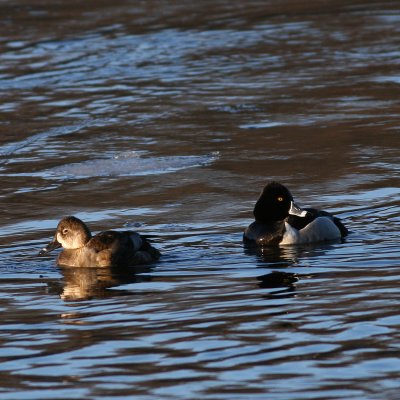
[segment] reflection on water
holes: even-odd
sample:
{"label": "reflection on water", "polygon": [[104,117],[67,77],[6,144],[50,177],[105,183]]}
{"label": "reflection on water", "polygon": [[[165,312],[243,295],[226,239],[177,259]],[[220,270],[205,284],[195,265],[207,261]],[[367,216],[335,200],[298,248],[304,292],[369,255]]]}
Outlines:
{"label": "reflection on water", "polygon": [[[123,2],[28,2],[0,2],[0,183],[1,210],[0,229],[0,397],[8,399],[112,398],[169,399],[397,399],[400,375],[398,355],[400,258],[398,237],[400,227],[398,77],[399,5],[385,0],[375,2],[331,0],[322,2],[282,1]],[[164,256],[152,268],[119,270],[58,268],[53,257],[35,258],[63,215],[75,215],[89,222],[94,231],[132,227],[151,237]],[[339,216],[352,232],[344,242],[262,249],[243,249],[242,232],[251,221],[254,201],[267,181],[274,179],[287,185],[301,205],[322,208]]]}
{"label": "reflection on water", "polygon": [[314,258],[323,256],[336,248],[338,244],[345,243],[345,240],[339,239],[331,241],[319,243],[305,244],[293,246],[294,245],[261,247],[255,246],[244,246],[244,254],[255,257],[260,266],[267,266],[275,268],[282,268],[300,264],[305,258],[309,257]]}
{"label": "reflection on water", "polygon": [[274,271],[256,278],[260,281],[260,288],[273,288],[286,287],[294,288],[294,283],[298,281],[298,278],[296,274],[282,272],[280,271]]}
{"label": "reflection on water", "polygon": [[77,268],[65,267],[60,269],[63,277],[62,282],[56,284],[52,283],[49,288],[49,293],[57,293],[64,301],[85,300],[97,298],[104,298],[116,296],[129,295],[133,292],[120,289],[115,289],[116,287],[127,284],[150,281],[151,277],[142,274],[150,271],[150,268],[121,269],[115,268]]}

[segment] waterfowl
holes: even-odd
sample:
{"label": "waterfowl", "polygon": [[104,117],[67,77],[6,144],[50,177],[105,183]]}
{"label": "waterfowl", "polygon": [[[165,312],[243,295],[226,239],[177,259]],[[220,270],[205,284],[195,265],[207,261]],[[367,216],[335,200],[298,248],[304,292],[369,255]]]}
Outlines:
{"label": "waterfowl", "polygon": [[265,246],[274,246],[294,244],[300,244],[341,239],[348,235],[348,230],[339,219],[327,212],[311,208],[302,209],[296,205],[290,192],[285,186],[277,182],[271,182],[265,186],[260,196],[255,205],[253,213],[256,220],[246,228],[243,237],[244,243],[248,245]]}
{"label": "waterfowl", "polygon": [[58,224],[56,232],[52,241],[39,252],[39,256],[44,255],[57,248],[63,247],[63,251],[59,255],[57,259],[57,264],[60,265],[74,267],[96,267],[127,266],[144,264],[148,264],[157,260],[160,256],[160,252],[151,245],[146,238],[135,232],[131,231],[107,231],[101,232],[93,236],[85,223],[79,219],[73,216],[66,216]]}

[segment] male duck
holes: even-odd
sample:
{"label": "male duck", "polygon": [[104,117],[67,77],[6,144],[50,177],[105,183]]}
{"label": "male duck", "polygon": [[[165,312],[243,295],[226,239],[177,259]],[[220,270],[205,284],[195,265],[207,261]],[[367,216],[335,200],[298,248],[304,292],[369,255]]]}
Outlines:
{"label": "male duck", "polygon": [[348,234],[347,228],[343,225],[339,219],[326,212],[311,208],[301,209],[295,205],[292,195],[286,187],[277,182],[270,182],[263,190],[254,208],[255,221],[246,228],[243,238],[244,243],[250,245],[266,246],[300,244],[332,240],[343,238]]}
{"label": "male duck", "polygon": [[57,248],[62,247],[65,249],[59,254],[57,261],[59,265],[74,267],[98,267],[127,266],[143,264],[148,264],[157,260],[160,256],[160,252],[156,249],[142,236],[135,232],[129,231],[118,232],[116,231],[105,231],[92,236],[90,230],[84,222],[73,216],[69,216],[62,219],[59,223],[53,240],[44,248],[39,253],[39,255],[44,255]]}

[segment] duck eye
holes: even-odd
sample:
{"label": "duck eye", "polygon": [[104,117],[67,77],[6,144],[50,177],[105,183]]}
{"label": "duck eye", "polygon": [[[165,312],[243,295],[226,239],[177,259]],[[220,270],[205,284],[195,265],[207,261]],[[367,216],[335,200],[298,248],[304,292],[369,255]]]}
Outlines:
{"label": "duck eye", "polygon": [[64,235],[68,233],[68,229],[66,228],[65,229],[64,228],[62,232]]}
{"label": "duck eye", "polygon": [[280,196],[278,198],[277,196],[277,201],[280,202],[284,201],[284,197]]}

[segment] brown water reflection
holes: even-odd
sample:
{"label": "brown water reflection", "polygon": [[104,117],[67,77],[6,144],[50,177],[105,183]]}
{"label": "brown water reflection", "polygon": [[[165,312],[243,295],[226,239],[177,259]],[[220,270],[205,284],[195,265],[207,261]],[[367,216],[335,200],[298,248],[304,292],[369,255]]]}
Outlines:
{"label": "brown water reflection", "polygon": [[114,289],[118,286],[140,282],[146,282],[152,278],[145,275],[137,276],[138,273],[142,274],[146,272],[150,272],[150,268],[134,269],[123,269],[125,270],[110,268],[61,268],[63,279],[58,285],[51,285],[52,290],[49,292],[55,292],[65,301],[87,300],[91,299],[127,295],[131,295],[132,291],[125,291],[122,289]]}
{"label": "brown water reflection", "polygon": [[[330,0],[322,2],[284,1],[142,2],[118,1],[18,1],[0,3],[0,193],[2,205],[0,224],[0,381],[0,397],[10,399],[110,398],[135,396],[142,399],[397,399],[399,386],[399,240],[399,59],[400,7],[395,1],[374,2]],[[252,207],[267,179],[279,180],[288,186],[300,205],[322,207],[340,216],[352,232],[345,242],[251,252],[241,246],[242,231],[252,218]],[[54,257],[39,259],[34,256],[50,236],[61,217],[70,213],[89,222],[94,231],[127,227],[151,236],[164,257],[150,269],[128,271],[59,269]]]}

